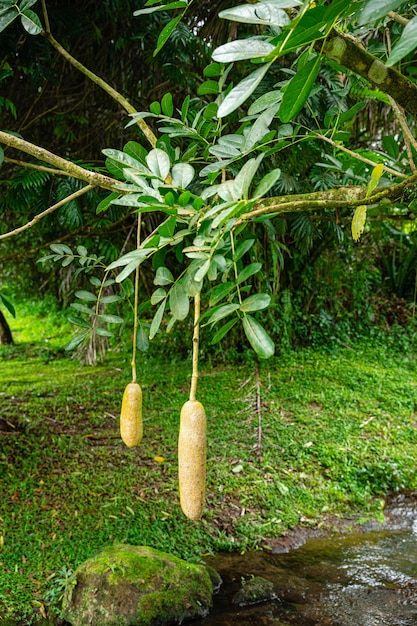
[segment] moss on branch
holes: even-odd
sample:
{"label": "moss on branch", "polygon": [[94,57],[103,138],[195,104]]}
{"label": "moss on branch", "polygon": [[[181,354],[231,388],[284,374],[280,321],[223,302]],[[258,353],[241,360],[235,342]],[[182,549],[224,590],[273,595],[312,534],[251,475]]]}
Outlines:
{"label": "moss on branch", "polygon": [[379,89],[394,99],[406,111],[417,118],[417,85],[409,80],[395,68],[388,67],[379,59],[366,50],[359,41],[345,34],[339,33],[333,30],[324,43],[317,42],[316,47],[327,56],[352,71],[368,80]]}
{"label": "moss on branch", "polygon": [[234,226],[250,220],[265,216],[272,217],[285,213],[342,208],[353,208],[360,205],[373,205],[381,203],[385,204],[399,199],[406,188],[417,182],[417,174],[416,173],[399,183],[378,188],[370,195],[366,197],[366,187],[356,186],[349,186],[303,194],[298,194],[266,198],[257,201],[250,212],[241,215]]}
{"label": "moss on branch", "polygon": [[62,173],[83,181],[95,186],[111,190],[116,190],[118,181],[102,174],[88,170],[73,163],[43,148],[4,131],[0,131],[0,142],[10,147],[21,151],[62,171]]}

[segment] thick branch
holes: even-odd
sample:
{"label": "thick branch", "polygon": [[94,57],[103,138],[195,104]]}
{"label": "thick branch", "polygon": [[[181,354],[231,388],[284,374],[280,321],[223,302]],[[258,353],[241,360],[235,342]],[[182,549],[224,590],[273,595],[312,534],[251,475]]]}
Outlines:
{"label": "thick branch", "polygon": [[393,98],[406,111],[417,118],[417,85],[411,82],[397,70],[391,67],[387,67],[382,61],[365,50],[358,41],[344,34],[332,30],[325,42],[317,42],[316,47],[327,56],[357,74],[365,78],[379,89]]}
{"label": "thick branch", "polygon": [[242,215],[235,223],[235,227],[247,221],[264,216],[273,217],[284,213],[341,208],[351,208],[361,205],[371,205],[389,201],[393,201],[401,196],[405,188],[417,182],[417,174],[413,174],[407,180],[397,184],[377,188],[374,193],[366,198],[366,188],[354,186],[344,187],[322,191],[303,194],[298,194],[262,199],[256,202],[252,210]]}
{"label": "thick branch", "polygon": [[62,158],[47,150],[8,133],[0,130],[0,142],[10,147],[15,148],[51,165],[59,170],[63,170],[63,174],[68,175],[92,185],[111,190],[117,190],[118,181],[102,174],[85,169],[67,160]]}

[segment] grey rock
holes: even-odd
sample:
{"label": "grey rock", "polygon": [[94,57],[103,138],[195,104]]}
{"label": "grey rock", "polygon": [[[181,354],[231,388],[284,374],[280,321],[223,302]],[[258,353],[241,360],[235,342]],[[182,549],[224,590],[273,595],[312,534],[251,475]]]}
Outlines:
{"label": "grey rock", "polygon": [[169,624],[181,624],[184,620],[207,616],[212,606],[212,597],[214,589],[214,580],[219,582],[213,572],[203,565],[189,563],[176,557],[145,546],[133,546],[122,544],[108,547],[83,563],[75,572],[76,585],[64,596],[62,617],[73,626],[165,626]]}

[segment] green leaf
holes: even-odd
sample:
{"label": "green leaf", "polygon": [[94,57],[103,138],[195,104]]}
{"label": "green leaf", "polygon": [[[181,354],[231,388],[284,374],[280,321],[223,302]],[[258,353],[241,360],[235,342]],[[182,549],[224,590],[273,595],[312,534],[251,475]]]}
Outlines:
{"label": "green leaf", "polygon": [[262,326],[250,315],[246,315],[243,319],[243,326],[246,337],[259,358],[266,359],[271,357],[275,351],[274,343],[271,338]]}
{"label": "green leaf", "polygon": [[255,274],[259,272],[262,266],[262,263],[253,263],[249,265],[239,272],[237,279],[237,282],[240,283],[245,281],[250,277]]}
{"label": "green leaf", "polygon": [[169,173],[170,167],[170,160],[168,154],[160,148],[155,148],[150,151],[146,158],[147,163],[149,168],[154,175],[164,180],[165,180]]}
{"label": "green leaf", "polygon": [[147,248],[142,248],[129,252],[117,259],[108,266],[106,270],[112,270],[122,266],[126,266],[134,261],[139,265],[144,259],[152,253],[156,251],[156,248],[152,247]]}
{"label": "green leaf", "polygon": [[100,336],[107,337],[112,337],[113,335],[113,334],[110,330],[102,328],[103,327],[95,327],[94,330],[95,333]]}
{"label": "green leaf", "polygon": [[[20,7],[21,12],[25,12],[25,10],[36,4],[36,2],[39,0],[22,0]],[[14,2],[9,3],[12,4],[14,4]]]}
{"label": "green leaf", "polygon": [[317,76],[320,66],[320,55],[311,60],[300,70],[295,74],[288,84],[284,93],[279,111],[279,116],[282,122],[287,123],[296,116],[301,110],[310,93]]}
{"label": "green leaf", "polygon": [[163,114],[167,116],[168,117],[172,117],[174,110],[173,99],[171,93],[167,92],[169,93],[164,94],[161,101],[161,106]]}
{"label": "green leaf", "polygon": [[234,180],[233,189],[233,194],[235,198],[242,199],[247,199],[250,186],[255,175],[259,167],[264,155],[261,153],[256,159],[254,158],[250,159],[244,164]]}
{"label": "green leaf", "polygon": [[161,287],[160,287],[153,292],[151,296],[151,304],[154,305],[159,304],[162,300],[166,298],[167,295],[165,290]]}
{"label": "green leaf", "polygon": [[[212,63],[210,64],[204,68],[203,72],[204,76],[211,77],[217,77],[221,75],[222,73],[222,66],[218,63]],[[183,118],[184,120],[184,115]]]}
{"label": "green leaf", "polygon": [[0,300],[4,305],[9,312],[15,319],[16,315],[15,309],[12,303],[1,294],[0,295]]}
{"label": "green leaf", "polygon": [[267,92],[255,100],[250,106],[248,111],[248,115],[256,115],[263,111],[272,107],[276,107],[281,101],[283,94],[282,89]]}
{"label": "green leaf", "polygon": [[210,316],[206,324],[214,324],[220,320],[226,317],[232,313],[238,310],[240,305],[236,303],[235,304],[227,304],[220,307]]}
{"label": "green leaf", "polygon": [[362,101],[355,104],[354,106],[340,114],[337,125],[340,126],[346,122],[354,118],[360,110],[366,106],[366,102]]}
{"label": "green leaf", "polygon": [[244,256],[244,254],[248,252],[255,242],[255,239],[247,239],[240,243],[237,248],[233,257],[233,261],[236,263],[237,262]]}
{"label": "green leaf", "polygon": [[400,147],[398,139],[393,135],[384,135],[382,139],[383,146],[387,154],[394,159],[398,159],[400,151]]}
{"label": "green leaf", "polygon": [[123,318],[119,316],[113,315],[99,314],[98,317],[100,320],[106,323],[116,324],[120,324],[124,322]]}
{"label": "green leaf", "polygon": [[64,349],[67,351],[69,351],[73,350],[79,346],[89,335],[89,333],[88,332],[84,332],[77,335],[66,345]]}
{"label": "green leaf", "polygon": [[0,168],[3,163],[4,161],[4,151],[2,147],[0,145]]}
{"label": "green leaf", "polygon": [[417,48],[417,16],[415,16],[406,25],[400,38],[393,47],[391,53],[388,58],[386,64],[388,67],[397,63],[411,52]]}
{"label": "green leaf", "polygon": [[154,58],[157,55],[168,40],[178,24],[182,18],[182,13],[169,22],[163,29],[160,34],[157,41],[157,46],[153,54]]}
{"label": "green leaf", "polygon": [[172,2],[166,4],[140,9],[133,12],[133,16],[137,16],[145,14],[148,14],[159,11],[164,11],[174,9],[183,8],[187,8],[187,2],[184,0],[180,0]]}
{"label": "green leaf", "polygon": [[76,291],[74,295],[78,298],[82,300],[94,302],[97,300],[97,296],[94,294],[88,291],[84,290],[79,290],[81,291]]}
{"label": "green leaf", "polygon": [[282,5],[285,8],[299,6],[299,2],[293,2],[286,0],[283,2],[259,2],[255,4],[247,4],[224,10],[219,13],[219,17],[242,23],[271,25],[276,26],[285,26],[291,21],[285,11],[280,8]]}
{"label": "green leaf", "polygon": [[112,192],[105,198],[100,202],[96,209],[96,214],[98,214],[103,212],[113,203],[111,202],[120,196],[117,192]]}
{"label": "green leaf", "polygon": [[271,65],[271,63],[266,63],[250,74],[228,93],[223,101],[220,105],[218,110],[217,117],[221,118],[226,116],[235,110],[245,102],[257,87],[260,83]]}
{"label": "green leaf", "polygon": [[89,315],[95,315],[95,311],[87,306],[77,302],[75,302],[70,304],[70,307],[73,308],[78,311]]}
{"label": "green leaf", "polygon": [[331,21],[329,24],[323,17],[326,10],[324,6],[317,6],[305,12],[295,26],[290,35],[285,31],[275,40],[276,46],[275,54],[280,56],[300,47],[313,42],[324,37],[325,33],[325,29],[331,27]]}
{"label": "green leaf", "polygon": [[14,7],[0,13],[0,32],[1,32],[7,28],[19,15],[19,14],[18,10]]}
{"label": "green leaf", "polygon": [[262,39],[253,37],[245,39],[233,41],[222,45],[215,49],[211,57],[216,61],[224,63],[229,63],[241,60],[257,58],[262,58],[267,56],[274,51],[275,47],[270,43]]}
{"label": "green leaf", "polygon": [[187,317],[189,310],[189,299],[186,291],[184,287],[181,282],[177,282],[170,291],[169,298],[169,303],[171,312],[175,319],[183,320]]}
{"label": "green leaf", "polygon": [[171,238],[174,234],[177,222],[177,218],[174,214],[168,218],[158,227],[157,232],[163,237],[167,238]]}
{"label": "green leaf", "polygon": [[50,249],[54,252],[60,255],[68,255],[73,256],[73,253],[70,247],[64,244],[50,244]]}
{"label": "green leaf", "polygon": [[359,16],[358,23],[362,26],[371,22],[374,23],[381,18],[386,16],[388,12],[393,11],[398,8],[402,4],[404,4],[404,0],[369,0],[365,4]]}
{"label": "green leaf", "polygon": [[272,170],[265,175],[261,180],[255,189],[253,196],[255,198],[260,198],[266,195],[266,194],[275,184],[279,179],[281,175],[281,169],[277,168]]}
{"label": "green leaf", "polygon": [[240,307],[241,311],[246,313],[265,309],[270,305],[271,298],[268,294],[264,293],[260,293],[247,297],[242,303]]}
{"label": "green leaf", "polygon": [[124,167],[129,167],[133,169],[146,176],[151,174],[148,168],[145,167],[140,161],[128,154],[119,150],[113,149],[103,149],[102,152],[103,154]]}
{"label": "green leaf", "polygon": [[210,259],[207,259],[201,266],[197,271],[194,276],[194,280],[198,283],[200,283],[203,279],[207,273],[210,267]]}
{"label": "green leaf", "polygon": [[217,81],[211,80],[209,80],[204,82],[198,87],[197,94],[202,96],[203,95],[217,95],[219,92],[219,85]]}
{"label": "green leaf", "polygon": [[8,10],[15,5],[16,5],[16,0],[0,0],[0,13],[2,13]]}
{"label": "green leaf", "polygon": [[137,332],[136,343],[138,349],[143,352],[147,351],[149,347],[149,339],[147,334],[145,330],[142,325],[139,325]]}
{"label": "green leaf", "polygon": [[171,172],[173,184],[181,189],[185,189],[192,181],[194,177],[195,173],[194,167],[187,163],[178,163],[173,166]]}
{"label": "green leaf", "polygon": [[163,286],[171,284],[174,282],[174,278],[171,272],[167,267],[161,266],[162,267],[158,267],[154,280],[154,284],[159,286]]}
{"label": "green leaf", "polygon": [[235,317],[235,318],[230,320],[217,331],[213,337],[211,343],[213,345],[219,342],[231,329],[238,321],[239,317]]}
{"label": "green leaf", "polygon": [[142,145],[137,142],[132,140],[132,141],[127,142],[123,148],[123,152],[127,154],[143,164],[145,163],[146,156],[148,152]]}
{"label": "green leaf", "polygon": [[21,15],[21,21],[22,25],[27,32],[32,35],[37,35],[41,33],[43,29],[40,21],[38,17],[34,12],[28,9]]}
{"label": "green leaf", "polygon": [[116,294],[110,294],[112,295],[105,296],[100,299],[100,302],[103,304],[107,304],[117,302],[121,300],[122,299],[120,295]]}
{"label": "green leaf", "polygon": [[166,303],[166,299],[164,299],[159,306],[155,315],[152,321],[149,334],[149,338],[151,341],[158,331],[160,327],[165,309]]}
{"label": "green leaf", "polygon": [[262,140],[269,131],[269,127],[277,111],[276,106],[269,108],[261,114],[256,120],[250,129],[245,138],[243,146],[243,151],[247,152],[253,148],[257,142]]}
{"label": "green leaf", "polygon": [[155,115],[158,116],[161,114],[161,106],[159,102],[157,101],[155,101],[151,103],[149,107],[151,112]]}
{"label": "green leaf", "polygon": [[87,320],[78,316],[68,316],[68,320],[71,324],[84,328],[91,328],[91,323]]}
{"label": "green leaf", "polygon": [[222,284],[217,285],[212,289],[209,301],[209,306],[212,307],[214,306],[229,294],[235,287],[235,283],[233,282],[220,283]]}

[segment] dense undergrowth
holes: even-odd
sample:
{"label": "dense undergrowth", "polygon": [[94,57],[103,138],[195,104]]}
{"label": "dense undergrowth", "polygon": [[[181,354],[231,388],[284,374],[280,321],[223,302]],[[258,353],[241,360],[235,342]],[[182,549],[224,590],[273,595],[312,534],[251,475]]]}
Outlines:
{"label": "dense undergrowth", "polygon": [[141,360],[138,376],[144,392],[144,440],[137,449],[126,450],[118,435],[118,417],[123,390],[130,377],[129,344],[113,345],[104,362],[94,368],[82,365],[62,350],[72,333],[63,316],[46,304],[22,306],[15,320],[10,319],[16,346],[0,346],[0,476],[3,489],[0,508],[0,623],[21,619],[24,624],[59,613],[60,598],[75,566],[104,546],[119,541],[152,546],[194,561],[216,551],[256,549],[298,525],[332,524],[335,517],[351,517],[356,520],[380,517],[387,493],[417,488],[417,385],[413,333],[404,331],[383,339],[325,343],[321,346],[279,353],[273,359],[258,364],[246,350],[231,351],[229,364],[214,353],[203,353],[199,394],[208,417],[207,505],[203,519],[197,523],[187,520],[180,511],[177,490],[177,443],[180,407],[188,396],[190,364],[181,350],[170,352],[158,345],[155,356],[146,353]]}

